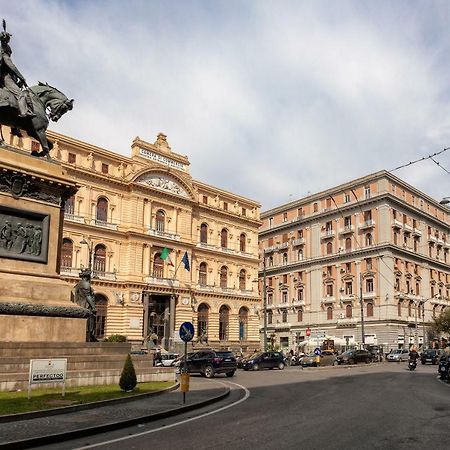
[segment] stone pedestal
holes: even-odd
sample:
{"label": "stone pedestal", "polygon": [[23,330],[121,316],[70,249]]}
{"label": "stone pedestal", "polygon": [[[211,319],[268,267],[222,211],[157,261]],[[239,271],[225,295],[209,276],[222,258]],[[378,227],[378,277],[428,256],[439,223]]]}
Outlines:
{"label": "stone pedestal", "polygon": [[86,334],[86,318],[89,312],[71,302],[71,287],[60,279],[59,273],[64,207],[65,200],[76,192],[76,184],[67,175],[59,163],[36,158],[14,148],[0,147],[0,341],[35,341],[84,342]]}

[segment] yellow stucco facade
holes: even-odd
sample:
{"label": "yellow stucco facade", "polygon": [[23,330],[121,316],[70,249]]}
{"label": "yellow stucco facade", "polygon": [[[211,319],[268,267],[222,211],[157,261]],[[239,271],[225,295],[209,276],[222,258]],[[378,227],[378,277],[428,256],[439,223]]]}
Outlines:
{"label": "yellow stucco facade", "polygon": [[[192,179],[189,170],[189,159],[172,151],[165,136],[161,132],[153,144],[135,137],[131,146],[131,156],[127,157],[54,132],[47,132],[54,145],[52,159],[60,163],[77,182],[79,192],[65,204],[61,264],[61,276],[68,284],[75,285],[81,268],[91,267],[93,271],[92,285],[96,295],[97,309],[96,333],[99,339],[115,334],[125,335],[131,341],[144,344],[151,339],[168,349],[180,342],[177,331],[183,321],[192,321],[196,331],[195,342],[200,334],[209,345],[243,349],[259,347],[258,240],[258,229],[260,225],[260,206],[257,202]],[[31,140],[5,136],[10,145],[27,150],[31,149]],[[189,262],[189,272],[182,260],[186,254]],[[161,259],[164,249],[168,249],[168,259]]]}

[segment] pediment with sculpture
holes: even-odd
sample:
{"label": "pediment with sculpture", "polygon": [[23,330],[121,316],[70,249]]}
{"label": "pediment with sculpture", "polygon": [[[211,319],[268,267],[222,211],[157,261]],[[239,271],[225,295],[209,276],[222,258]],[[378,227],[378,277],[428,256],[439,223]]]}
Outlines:
{"label": "pediment with sculpture", "polygon": [[191,196],[187,189],[176,178],[165,175],[167,174],[155,173],[147,173],[138,177],[135,182],[141,185],[146,186],[170,193],[179,196],[186,198],[191,198]]}

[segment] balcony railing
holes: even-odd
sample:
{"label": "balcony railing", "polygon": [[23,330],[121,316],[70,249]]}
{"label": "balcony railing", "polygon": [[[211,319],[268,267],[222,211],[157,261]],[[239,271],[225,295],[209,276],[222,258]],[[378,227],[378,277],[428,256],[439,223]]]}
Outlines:
{"label": "balcony railing", "polygon": [[64,220],[80,223],[85,223],[85,219],[84,216],[82,216],[71,214],[66,212],[64,215]]}
{"label": "balcony railing", "polygon": [[96,226],[113,230],[117,230],[118,229],[118,225],[116,224],[100,220],[94,219],[92,220],[91,221],[91,225],[95,225]]}
{"label": "balcony railing", "polygon": [[332,238],[335,236],[335,231],[333,230],[326,230],[325,232],[321,234],[321,239],[325,239]]}
{"label": "balcony railing", "polygon": [[197,243],[197,247],[206,249],[215,250],[218,248],[214,245],[202,242],[198,242],[200,243]]}
{"label": "balcony railing", "polygon": [[79,277],[80,271],[81,269],[73,267],[67,267],[61,266],[60,269],[60,274],[63,276]]}
{"label": "balcony railing", "polygon": [[405,230],[411,232],[413,231],[413,227],[405,223],[406,224],[403,224],[404,231]]}
{"label": "balcony railing", "polygon": [[96,270],[94,270],[92,274],[92,278],[95,279],[105,280],[114,281],[117,279],[116,274],[116,272],[94,271]]}
{"label": "balcony railing", "polygon": [[322,302],[323,304],[332,303],[335,301],[335,297],[333,296],[327,296],[323,298],[322,297]]}
{"label": "balcony railing", "polygon": [[274,251],[275,247],[273,246],[268,246],[270,247],[266,247],[264,250],[264,253],[269,253]]}
{"label": "balcony railing", "polygon": [[392,225],[393,228],[398,228],[398,229],[402,228],[402,222],[401,222],[398,220],[394,219]]}
{"label": "balcony railing", "polygon": [[361,229],[372,228],[376,225],[375,224],[374,220],[370,219],[369,219],[360,224],[359,227]]}
{"label": "balcony railing", "polygon": [[354,228],[353,225],[346,225],[344,228],[340,229],[339,234],[343,235],[345,234],[349,234],[354,232]]}
{"label": "balcony railing", "polygon": [[144,282],[148,284],[152,284],[161,285],[172,287],[179,287],[179,281],[177,280],[172,279],[168,278],[161,278],[150,276],[144,278]]}
{"label": "balcony railing", "polygon": [[289,244],[288,242],[285,242],[280,244],[276,247],[280,250],[287,248],[288,248]]}
{"label": "balcony railing", "polygon": [[419,229],[415,228],[413,228],[413,232],[412,230],[413,235],[420,236],[422,235],[422,233]]}
{"label": "balcony railing", "polygon": [[180,235],[167,232],[163,231],[159,231],[154,229],[149,228],[147,231],[147,234],[154,236],[160,237],[166,239],[177,241],[181,240],[180,239]]}
{"label": "balcony railing", "polygon": [[300,238],[293,240],[292,245],[293,243],[293,247],[294,246],[304,245],[305,243],[305,239],[303,238]]}
{"label": "balcony railing", "polygon": [[201,284],[197,284],[196,287],[199,290],[205,291],[214,292],[216,289],[214,285]]}

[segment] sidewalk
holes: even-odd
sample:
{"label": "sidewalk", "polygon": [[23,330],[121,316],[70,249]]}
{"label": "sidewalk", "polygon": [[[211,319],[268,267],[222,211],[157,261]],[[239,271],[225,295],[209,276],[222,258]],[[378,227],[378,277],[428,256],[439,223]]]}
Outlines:
{"label": "sidewalk", "polygon": [[190,391],[186,395],[186,403],[182,406],[182,394],[179,389],[160,394],[119,403],[102,402],[103,406],[75,411],[66,409],[63,414],[51,415],[54,411],[44,416],[30,414],[26,420],[19,420],[11,415],[11,420],[0,423],[0,449],[15,449],[36,447],[77,437],[91,435],[97,433],[172,416],[207,405],[225,398],[230,392],[229,388],[213,380],[191,377],[190,382]]}

